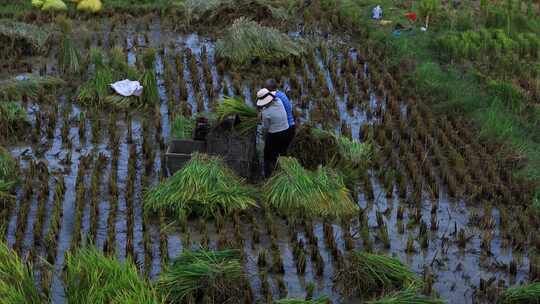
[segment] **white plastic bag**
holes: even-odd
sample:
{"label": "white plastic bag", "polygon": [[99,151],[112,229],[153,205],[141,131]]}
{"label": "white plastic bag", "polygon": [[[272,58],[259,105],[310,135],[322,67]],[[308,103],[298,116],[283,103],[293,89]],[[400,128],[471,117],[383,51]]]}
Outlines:
{"label": "white plastic bag", "polygon": [[122,80],[114,83],[110,85],[117,94],[127,97],[132,96],[139,96],[142,94],[143,88],[140,83],[139,81],[133,81],[126,79]]}

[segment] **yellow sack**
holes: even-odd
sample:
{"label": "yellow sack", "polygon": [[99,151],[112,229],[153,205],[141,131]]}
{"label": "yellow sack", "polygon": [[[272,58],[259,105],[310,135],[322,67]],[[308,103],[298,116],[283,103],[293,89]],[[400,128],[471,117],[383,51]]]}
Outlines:
{"label": "yellow sack", "polygon": [[43,6],[44,2],[44,0],[32,0],[32,2],[31,2],[33,7],[40,8]]}
{"label": "yellow sack", "polygon": [[45,0],[42,7],[42,10],[46,11],[49,10],[67,10],[67,6],[66,5],[63,1],[59,0]]}
{"label": "yellow sack", "polygon": [[94,13],[100,12],[102,8],[102,4],[100,0],[82,0],[78,3],[77,8],[77,10],[82,11],[84,11]]}

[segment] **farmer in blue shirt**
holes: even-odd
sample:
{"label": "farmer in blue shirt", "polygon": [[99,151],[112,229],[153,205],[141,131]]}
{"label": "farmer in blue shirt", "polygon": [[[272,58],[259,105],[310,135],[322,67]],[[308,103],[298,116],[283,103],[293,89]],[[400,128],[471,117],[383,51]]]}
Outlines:
{"label": "farmer in blue shirt", "polygon": [[272,92],[275,92],[275,96],[281,100],[285,109],[287,114],[287,118],[289,126],[288,132],[290,132],[289,136],[290,140],[288,144],[291,142],[294,137],[295,133],[295,120],[293,112],[293,107],[291,102],[284,92],[277,90],[277,82],[273,79],[268,79],[265,84],[265,88]]}

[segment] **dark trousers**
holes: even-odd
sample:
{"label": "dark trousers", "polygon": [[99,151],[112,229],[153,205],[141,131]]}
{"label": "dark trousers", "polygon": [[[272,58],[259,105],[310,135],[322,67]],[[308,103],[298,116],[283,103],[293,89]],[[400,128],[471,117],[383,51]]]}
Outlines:
{"label": "dark trousers", "polygon": [[295,133],[295,126],[291,126],[286,130],[280,132],[272,133],[267,133],[264,150],[264,174],[266,178],[270,177],[272,173],[275,168],[277,160],[279,156],[284,156],[287,154],[287,150],[294,137]]}

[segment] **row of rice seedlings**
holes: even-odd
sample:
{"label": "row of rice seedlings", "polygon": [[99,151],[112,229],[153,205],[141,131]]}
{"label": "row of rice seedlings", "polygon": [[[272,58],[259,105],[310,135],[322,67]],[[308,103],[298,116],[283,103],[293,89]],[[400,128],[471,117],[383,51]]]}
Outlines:
{"label": "row of rice seedlings", "polygon": [[[24,131],[29,127],[28,115],[25,109],[18,104],[14,102],[2,102],[0,105],[0,139],[6,140],[19,136],[24,135]],[[39,128],[40,127],[36,122],[36,127]]]}
{"label": "row of rice seedlings", "polygon": [[126,244],[126,255],[134,259],[134,226],[135,222],[134,207],[134,203],[135,183],[137,180],[136,173],[137,153],[136,144],[131,144],[129,148],[128,171],[126,183],[125,197],[126,207],[126,223],[127,227]]}
{"label": "row of rice seedlings", "polygon": [[40,186],[40,190],[37,197],[37,201],[38,207],[36,212],[35,219],[33,225],[33,234],[34,246],[38,246],[42,240],[42,234],[44,227],[45,223],[45,219],[47,208],[47,203],[49,196],[49,172],[45,171],[39,178],[41,184]]}
{"label": "row of rice seedlings", "polygon": [[93,244],[95,244],[97,240],[97,234],[99,215],[100,210],[99,209],[100,190],[101,182],[101,178],[106,165],[107,157],[100,152],[94,165],[93,171],[90,184],[90,203],[89,230],[87,238]]}
{"label": "row of rice seedlings", "polygon": [[50,217],[47,232],[44,239],[44,242],[46,250],[46,259],[49,264],[54,264],[56,258],[60,227],[61,229],[63,214],[63,203],[65,192],[65,181],[63,178],[59,181],[57,181],[54,193],[53,206]]}
{"label": "row of rice seedlings", "polygon": [[92,155],[88,155],[86,156],[82,156],[79,162],[78,170],[77,175],[75,186],[75,209],[74,222],[72,234],[72,238],[71,242],[70,249],[73,252],[78,248],[82,240],[82,230],[81,232],[82,224],[83,214],[85,206],[84,202],[86,201],[85,172],[89,165]]}
{"label": "row of rice seedlings", "polygon": [[[33,176],[32,169],[28,169],[30,171],[26,172],[25,181],[22,187],[22,194],[19,200],[19,209],[17,214],[16,227],[15,238],[15,242],[13,246],[13,249],[20,254],[22,253],[22,247],[27,226],[27,218],[31,205],[31,200],[33,196],[34,191],[33,182]],[[35,166],[34,162],[35,161],[31,160],[29,166]]]}

